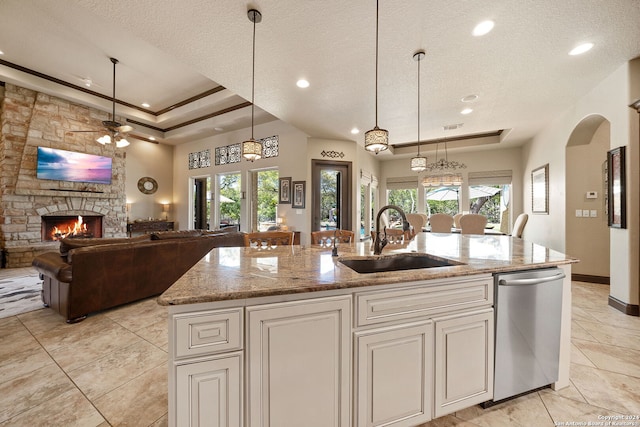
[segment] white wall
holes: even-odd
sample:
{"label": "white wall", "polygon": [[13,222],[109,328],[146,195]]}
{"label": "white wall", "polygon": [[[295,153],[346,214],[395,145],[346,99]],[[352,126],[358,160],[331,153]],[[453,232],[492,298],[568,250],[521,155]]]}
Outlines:
{"label": "white wall", "polygon": [[532,170],[549,162],[550,194],[550,215],[530,215],[527,228],[537,236],[544,245],[562,252],[566,251],[565,243],[566,239],[565,226],[566,211],[565,174],[566,145],[574,128],[586,117],[595,114],[601,115],[610,122],[610,149],[620,146],[627,146],[627,209],[628,229],[610,229],[610,277],[611,281],[610,294],[621,301],[631,304],[638,304],[639,297],[638,280],[639,227],[638,182],[638,114],[628,106],[631,101],[640,97],[640,84],[637,83],[640,78],[640,63],[638,59],[620,67],[582,98],[574,107],[558,118],[524,147],[524,168],[525,212],[531,213],[530,175]]}
{"label": "white wall", "polygon": [[[249,172],[257,170],[277,167],[280,177],[290,177],[294,180],[307,180],[307,166],[305,161],[307,154],[307,135],[293,127],[277,120],[269,123],[255,126],[254,135],[256,139],[277,135],[279,139],[279,157],[258,160],[253,163],[243,160],[239,163],[215,166],[215,148],[241,142],[250,138],[250,129],[246,129],[230,132],[181,145],[175,147],[173,167],[173,202],[174,206],[173,211],[181,229],[189,229],[189,196],[191,191],[190,184],[192,178],[201,177],[210,177],[215,182],[216,174],[225,173],[241,173],[241,190],[249,194]],[[286,224],[296,230],[303,230],[306,224],[305,214],[297,215],[292,212],[290,205],[280,204],[278,208],[278,216],[286,216]],[[212,167],[188,170],[188,159],[189,153],[201,151],[206,149],[210,149]],[[242,221],[240,229],[247,231],[249,226],[247,214],[241,214]],[[248,208],[248,197],[241,202],[241,209],[244,213]],[[310,202],[309,193],[307,189],[307,200],[305,204],[308,208]]]}
{"label": "white wall", "polygon": [[[164,219],[162,208],[162,203],[171,203],[173,196],[173,176],[172,169],[168,165],[173,165],[173,147],[160,144],[155,144],[131,138],[131,145],[126,148],[126,156],[125,169],[126,173],[125,190],[127,203],[131,203],[131,209],[129,213],[129,220],[156,218],[157,219]],[[153,194],[144,194],[138,190],[138,180],[143,177],[150,177],[158,182],[158,190]],[[171,210],[168,214],[170,221],[173,217]]]}

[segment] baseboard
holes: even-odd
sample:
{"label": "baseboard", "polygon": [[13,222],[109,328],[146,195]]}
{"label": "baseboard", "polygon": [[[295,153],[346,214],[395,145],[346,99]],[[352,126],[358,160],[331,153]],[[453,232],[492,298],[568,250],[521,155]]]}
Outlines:
{"label": "baseboard", "polygon": [[609,295],[608,300],[608,305],[625,314],[632,316],[640,316],[640,306],[635,304],[629,304],[619,300],[613,296]]}
{"label": "baseboard", "polygon": [[610,285],[610,277],[602,276],[589,275],[583,274],[573,273],[571,277],[571,281],[577,281],[590,283],[605,284]]}

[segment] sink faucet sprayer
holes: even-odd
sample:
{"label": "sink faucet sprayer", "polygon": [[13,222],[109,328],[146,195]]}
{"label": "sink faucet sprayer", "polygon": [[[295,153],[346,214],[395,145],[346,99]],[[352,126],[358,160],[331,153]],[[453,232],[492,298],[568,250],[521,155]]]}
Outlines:
{"label": "sink faucet sprayer", "polygon": [[386,210],[390,209],[394,209],[401,215],[402,219],[402,225],[403,231],[410,231],[410,225],[403,210],[399,206],[393,205],[386,205],[380,209],[377,215],[376,220],[376,229],[373,254],[376,255],[380,255],[383,248],[387,245],[388,241],[386,235],[386,225],[383,230],[383,236],[381,240],[380,236],[380,221],[382,213]]}
{"label": "sink faucet sprayer", "polygon": [[332,255],[333,257],[337,257],[338,256],[337,241],[337,237],[338,232],[337,228],[334,232],[333,242]]}

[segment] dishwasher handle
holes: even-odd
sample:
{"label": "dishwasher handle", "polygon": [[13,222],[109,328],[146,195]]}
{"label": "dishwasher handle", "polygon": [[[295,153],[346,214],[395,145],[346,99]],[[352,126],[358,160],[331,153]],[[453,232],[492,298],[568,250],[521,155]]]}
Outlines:
{"label": "dishwasher handle", "polygon": [[508,279],[501,279],[497,282],[499,286],[516,286],[535,285],[552,281],[564,279],[566,276],[564,272],[560,272],[552,276],[540,278],[520,279],[506,280]]}

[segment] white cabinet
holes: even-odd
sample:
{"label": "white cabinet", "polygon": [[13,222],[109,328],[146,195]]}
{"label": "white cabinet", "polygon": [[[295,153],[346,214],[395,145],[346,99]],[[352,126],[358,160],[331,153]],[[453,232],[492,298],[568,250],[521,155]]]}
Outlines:
{"label": "white cabinet", "polygon": [[434,417],[436,418],[491,399],[493,395],[494,326],[493,308],[485,310],[434,319],[435,323],[435,405]]}
{"label": "white cabinet", "polygon": [[432,412],[433,326],[432,321],[426,321],[369,330],[355,333],[354,356],[355,365],[354,380],[354,407],[355,426],[413,426],[430,421]]}
{"label": "white cabinet", "polygon": [[243,360],[241,352],[177,366],[176,371],[176,391],[178,398],[176,404],[177,426],[212,427],[241,426],[242,422],[243,401],[242,396],[242,370]]}
{"label": "white cabinet", "polygon": [[216,310],[202,309],[171,314],[169,318],[169,426],[222,426],[241,425],[243,421],[243,380],[244,366],[242,349],[243,337],[243,308],[235,308]]}
{"label": "white cabinet", "polygon": [[248,426],[273,427],[322,427],[339,426],[346,427],[350,425],[351,296],[341,296],[247,307],[247,348]]}
{"label": "white cabinet", "polygon": [[411,427],[490,399],[493,393],[493,283],[490,274],[398,284],[380,285],[357,289],[328,291],[315,298],[310,294],[265,297],[258,300],[224,301],[171,307],[169,323],[169,426],[310,427]]}

